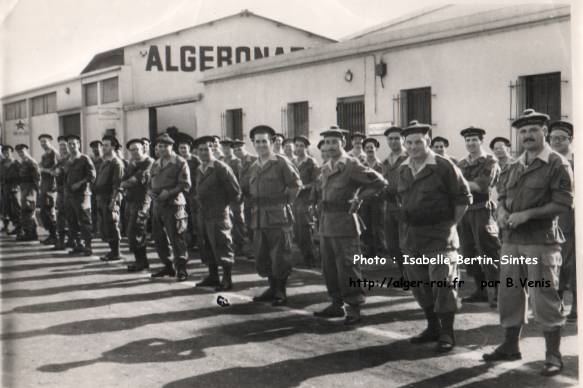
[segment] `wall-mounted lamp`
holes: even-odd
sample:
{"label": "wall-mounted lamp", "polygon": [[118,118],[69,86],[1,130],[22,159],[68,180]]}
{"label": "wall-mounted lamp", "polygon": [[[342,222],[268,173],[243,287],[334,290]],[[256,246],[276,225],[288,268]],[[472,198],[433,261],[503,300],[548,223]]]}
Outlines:
{"label": "wall-mounted lamp", "polygon": [[375,65],[375,76],[379,77],[381,82],[382,87],[384,88],[383,78],[386,76],[387,72],[387,64],[382,61],[382,58],[381,61],[379,63]]}
{"label": "wall-mounted lamp", "polygon": [[70,94],[70,89],[71,88],[67,87],[65,88],[65,92],[67,95]]}
{"label": "wall-mounted lamp", "polygon": [[345,72],[344,78],[346,82],[351,82],[353,79],[353,74],[350,69]]}

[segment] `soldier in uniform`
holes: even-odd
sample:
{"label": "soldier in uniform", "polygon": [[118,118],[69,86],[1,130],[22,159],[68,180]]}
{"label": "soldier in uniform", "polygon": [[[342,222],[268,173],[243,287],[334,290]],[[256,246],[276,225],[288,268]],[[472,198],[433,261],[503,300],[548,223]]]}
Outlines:
{"label": "soldier in uniform", "polygon": [[283,134],[279,133],[275,133],[275,134],[272,139],[273,145],[273,153],[281,155],[284,155],[283,150],[283,141],[285,140],[285,136]]}
{"label": "soldier in uniform", "polygon": [[4,190],[5,186],[4,173],[3,165],[5,159],[3,149],[4,145],[0,144],[0,218],[2,221],[2,227],[0,231],[8,231],[8,225],[10,221],[6,216],[6,212],[4,200],[5,200]]}
{"label": "soldier in uniform", "polygon": [[361,227],[357,217],[358,205],[361,201],[380,193],[387,184],[382,175],[360,163],[356,158],[348,155],[344,149],[346,142],[343,131],[339,129],[330,129],[321,133],[325,141],[324,145],[330,159],[321,167],[321,209],[319,231],[323,274],[329,296],[332,300],[331,304],[322,310],[314,313],[315,316],[329,318],[346,316],[344,323],[349,326],[361,321],[360,309],[365,300],[364,290],[360,287],[351,286],[351,281],[360,281],[362,277],[359,265],[353,262],[354,255],[361,253],[360,242]]}
{"label": "soldier in uniform", "polygon": [[[66,175],[64,191],[65,195],[65,202],[68,224],[70,232],[73,237],[75,246],[69,253],[71,255],[79,253],[86,256],[92,256],[92,239],[91,198],[92,196],[90,188],[95,181],[96,177],[96,169],[89,157],[81,153],[80,148],[80,137],[76,135],[69,135],[67,138],[69,153],[69,159],[65,166]],[[80,238],[84,239],[84,244],[81,243]]]}
{"label": "soldier in uniform", "polygon": [[196,200],[196,185],[195,174],[201,163],[200,159],[196,156],[192,154],[192,142],[188,139],[182,139],[178,141],[178,151],[180,156],[186,160],[189,169],[191,180],[191,186],[189,191],[185,193],[187,203],[186,208],[189,215],[188,229],[186,234],[186,238],[188,255],[187,260],[192,260],[197,242],[197,235],[198,231],[197,226],[197,214],[199,207]]}
{"label": "soldier in uniform", "polygon": [[388,185],[384,192],[386,204],[385,205],[385,214],[384,225],[386,244],[388,254],[398,265],[402,276],[405,275],[403,264],[403,257],[399,243],[399,227],[397,197],[397,188],[400,164],[408,158],[403,143],[403,138],[401,135],[402,130],[400,127],[392,126],[384,131],[384,135],[387,141],[389,151],[389,155],[383,162],[383,177],[387,180]]}
{"label": "soldier in uniform", "polygon": [[120,254],[120,242],[121,238],[120,227],[120,219],[122,194],[120,187],[124,172],[124,167],[123,163],[119,158],[116,152],[119,143],[117,139],[111,135],[107,135],[102,138],[103,148],[103,158],[95,181],[93,195],[97,197],[95,202],[97,206],[100,233],[103,241],[108,243],[111,250],[99,259],[103,261],[116,261],[121,259]]}
{"label": "soldier in uniform", "polygon": [[486,154],[482,148],[483,140],[486,131],[480,128],[468,127],[459,133],[464,137],[466,147],[469,155],[457,163],[464,177],[468,182],[473,197],[473,201],[461,221],[458,230],[461,246],[460,253],[465,257],[472,258],[480,256],[493,259],[493,263],[477,262],[466,264],[466,271],[475,281],[475,292],[462,300],[467,303],[484,302],[489,302],[491,308],[495,308],[497,304],[497,287],[479,287],[485,279],[490,285],[499,280],[498,262],[500,258],[500,241],[498,235],[498,228],[493,215],[496,206],[492,197],[492,190],[499,180],[500,168],[495,157],[490,154]]}
{"label": "soldier in uniform", "polygon": [[360,132],[354,132],[350,137],[352,148],[348,153],[349,156],[356,158],[361,162],[363,162],[367,159],[363,149],[363,141],[367,138],[364,134]]}
{"label": "soldier in uniform", "polygon": [[30,157],[28,150],[28,146],[24,144],[18,144],[15,148],[20,159],[19,169],[21,204],[21,220],[22,234],[16,238],[19,241],[33,241],[38,238],[37,231],[37,225],[35,213],[40,183],[40,174],[39,167],[36,161]]}
{"label": "soldier in uniform", "polygon": [[290,161],[294,162],[295,158],[296,158],[294,146],[294,141],[296,141],[292,138],[286,138],[282,143],[284,157],[285,155]]}
{"label": "soldier in uniform", "polygon": [[[196,171],[197,201],[200,205],[200,210],[198,216],[199,244],[202,262],[208,266],[209,274],[206,278],[196,285],[196,287],[215,287],[216,291],[229,290],[233,288],[231,272],[234,261],[233,241],[231,235],[232,225],[229,214],[229,207],[231,203],[238,202],[241,192],[237,179],[232,169],[225,162],[215,159],[211,149],[213,138],[209,136],[204,136],[195,140],[194,144],[202,163]],[[223,278],[219,279],[218,265],[223,268]],[[225,158],[229,157],[227,151]]]}
{"label": "soldier in uniform", "polygon": [[221,139],[220,137],[216,135],[212,135],[213,139],[212,147],[215,159],[219,160],[223,160],[224,159],[224,155],[222,151],[220,141],[221,143]]}
{"label": "soldier in uniform", "polygon": [[150,213],[151,200],[147,192],[149,186],[150,176],[150,170],[154,161],[150,158],[146,152],[146,147],[142,139],[132,139],[126,143],[126,148],[130,151],[131,159],[120,186],[125,193],[126,203],[126,213],[125,217],[128,223],[128,241],[135,258],[135,262],[127,266],[128,272],[138,272],[149,268],[149,262],[147,256],[147,233],[146,228]]}
{"label": "soldier in uniform", "polygon": [[21,214],[19,176],[20,171],[19,162],[13,158],[13,147],[5,144],[2,151],[4,156],[3,165],[2,163],[3,172],[2,193],[4,197],[5,224],[6,226],[6,219],[13,223],[14,229],[6,233],[9,235],[20,235],[22,231],[20,216]]}
{"label": "soldier in uniform", "polygon": [[56,230],[56,215],[55,211],[56,193],[56,185],[54,173],[54,168],[57,163],[57,154],[51,143],[53,137],[48,134],[41,134],[38,139],[44,152],[41,159],[40,166],[41,180],[39,197],[38,199],[40,211],[40,216],[44,228],[49,232],[49,236],[41,242],[46,245],[53,245],[57,243]]}
{"label": "soldier in uniform", "polygon": [[[90,146],[92,152],[90,156],[92,162],[96,170],[99,171],[100,166],[103,160],[103,143],[99,140],[95,140],[90,142],[89,146]],[[92,227],[92,231],[94,235],[99,235],[99,227],[98,212],[96,204],[96,199],[95,195],[91,195],[91,213]],[[91,186],[91,191],[93,194],[94,188],[93,183]]]}
{"label": "soldier in uniform", "polygon": [[[568,321],[575,322],[577,319],[576,257],[575,252],[575,213],[574,208],[567,212],[564,212],[559,215],[559,226],[563,232],[565,241],[561,246],[562,257],[563,259],[559,279],[559,296],[563,299],[564,291],[568,288],[572,291],[573,298],[571,310],[567,318]],[[572,148],[573,132],[573,126],[569,121],[559,120],[552,123],[549,127],[549,142],[552,148],[568,160],[573,170],[574,168],[574,161]]]}
{"label": "soldier in uniform", "polygon": [[304,136],[296,136],[294,140],[297,157],[293,161],[299,173],[302,183],[302,187],[294,201],[293,208],[296,230],[296,237],[297,243],[303,258],[304,263],[308,268],[312,268],[315,264],[313,239],[310,224],[311,219],[309,209],[311,201],[311,193],[319,175],[320,171],[317,161],[312,157],[307,154],[307,149],[310,145],[309,140]]}
{"label": "soldier in uniform", "polygon": [[[126,201],[124,196],[121,196],[121,202],[119,208],[119,214],[118,221],[120,232],[121,237],[127,237],[127,218],[125,217],[126,211]],[[122,166],[125,172],[129,165],[129,160],[125,158],[123,151],[123,146],[116,139],[114,151],[114,155],[122,162]],[[130,246],[130,251],[132,249]]]}
{"label": "soldier in uniform", "polygon": [[411,338],[410,343],[417,344],[437,341],[436,352],[450,352],[455,345],[454,326],[455,313],[458,307],[457,298],[457,291],[452,281],[459,278],[457,266],[457,251],[459,244],[456,228],[472,199],[468,184],[450,159],[435,154],[430,148],[429,125],[413,121],[402,132],[409,157],[399,167],[398,192],[399,216],[401,220],[399,238],[402,252],[411,258],[434,257],[439,260],[433,263],[410,263],[405,265],[406,276],[411,281],[420,282],[421,286],[412,288],[413,294],[426,316],[428,327],[420,334]]}
{"label": "soldier in uniform", "polygon": [[262,294],[254,298],[254,301],[272,301],[272,305],[278,306],[287,304],[286,286],[288,277],[292,270],[291,257],[293,216],[290,204],[295,200],[297,191],[301,185],[301,181],[296,169],[288,159],[272,151],[272,140],[275,136],[275,131],[269,126],[259,125],[249,132],[259,159],[250,167],[249,178],[249,189],[253,206],[251,223],[254,230],[254,245],[257,271],[260,276],[268,278],[269,286]]}
{"label": "soldier in uniform", "polygon": [[457,159],[448,155],[446,151],[449,147],[449,143],[448,139],[445,138],[440,136],[437,136],[431,139],[431,149],[437,154],[441,156],[450,158],[454,163],[455,164],[459,163]]}
{"label": "soldier in uniform", "polygon": [[[242,196],[238,196],[230,206],[230,210],[232,226],[232,234],[234,245],[235,255],[240,256],[244,255],[245,237],[247,235],[246,226],[244,218],[244,205]],[[240,171],[242,167],[242,161],[233,154],[233,142],[230,138],[226,138],[221,141],[221,143],[224,155],[224,161],[232,170],[237,180],[239,179]]]}
{"label": "soldier in uniform", "polygon": [[241,161],[241,166],[237,177],[242,193],[242,197],[244,213],[245,231],[245,238],[249,243],[249,249],[246,249],[246,254],[248,258],[253,258],[253,250],[251,247],[253,239],[253,231],[251,225],[251,213],[252,207],[250,199],[249,184],[249,173],[251,165],[257,160],[256,156],[249,154],[245,148],[245,142],[236,138],[233,142],[233,152],[237,158]]}
{"label": "soldier in uniform", "polygon": [[[384,223],[385,203],[383,193],[379,193],[362,201],[359,213],[363,221],[365,228],[362,234],[361,238],[363,245],[364,256],[373,257],[377,255],[384,255],[387,251],[385,243]],[[382,175],[383,173],[383,166],[376,153],[377,149],[380,147],[380,143],[374,138],[368,138],[363,141],[363,147],[366,157],[363,164]]]}
{"label": "soldier in uniform", "polygon": [[[188,223],[188,215],[186,211],[186,201],[184,193],[189,192],[191,185],[191,178],[187,162],[173,151],[174,140],[167,134],[163,134],[157,138],[157,148],[161,157],[153,163],[151,170],[151,178],[148,192],[153,202],[153,223],[152,227],[157,253],[165,268],[151,275],[154,278],[168,276],[176,276],[177,281],[185,281],[188,276],[186,265],[187,261],[185,235]],[[168,240],[170,240],[174,257],[174,263],[169,259],[170,254]]]}
{"label": "soldier in uniform", "polygon": [[508,164],[514,161],[510,154],[510,149],[511,145],[510,141],[506,138],[502,137],[495,137],[490,143],[490,148],[493,152],[497,160],[500,167],[501,171],[504,171]]}
{"label": "soldier in uniform", "polygon": [[[499,197],[497,220],[503,234],[501,254],[519,259],[508,263],[501,263],[500,276],[504,280],[499,287],[499,304],[500,322],[505,331],[504,342],[491,353],[482,355],[485,361],[503,361],[520,359],[519,340],[522,326],[527,323],[527,294],[531,299],[535,320],[542,326],[546,347],[546,359],[540,374],[550,376],[560,373],[563,367],[560,350],[561,332],[565,319],[561,312],[562,302],[558,292],[560,267],[562,261],[560,244],[566,242],[558,225],[558,215],[573,208],[573,180],[571,167],[565,158],[551,149],[546,142],[548,115],[528,109],[511,124],[517,129],[519,142],[526,151],[508,167]],[[520,279],[537,282],[538,287],[521,287]],[[520,256],[537,259],[528,263],[520,260]]]}
{"label": "soldier in uniform", "polygon": [[[66,176],[65,175],[65,167],[69,157],[67,145],[67,136],[59,136],[57,139],[59,146],[59,156],[57,162],[52,171],[55,179],[56,189],[56,226],[57,240],[53,249],[56,250],[62,250],[66,248],[65,241],[68,233],[67,226],[66,205],[65,207],[64,189]],[[70,242],[74,242],[74,239],[70,238]]]}

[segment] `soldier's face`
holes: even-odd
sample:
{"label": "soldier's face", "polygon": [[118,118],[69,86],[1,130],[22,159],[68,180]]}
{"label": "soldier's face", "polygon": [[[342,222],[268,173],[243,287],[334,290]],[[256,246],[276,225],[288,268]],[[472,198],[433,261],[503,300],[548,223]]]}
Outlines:
{"label": "soldier's face", "polygon": [[442,156],[446,155],[445,154],[445,144],[442,142],[435,142],[432,147],[432,150],[436,153]]}
{"label": "soldier's face", "polygon": [[212,147],[210,143],[205,143],[201,144],[197,147],[198,155],[202,162],[209,162],[211,158],[212,152]]}
{"label": "soldier's face", "polygon": [[364,146],[364,150],[367,155],[370,156],[374,156],[376,153],[376,149],[373,143],[369,142]]}
{"label": "soldier's face", "polygon": [[556,151],[562,154],[565,154],[569,152],[570,147],[572,140],[568,132],[561,129],[554,129],[549,136],[549,141],[552,148]]}
{"label": "soldier's face", "polygon": [[222,147],[223,152],[225,156],[230,157],[232,156],[232,150],[231,146],[227,144],[223,144]]}
{"label": "soldier's face", "polygon": [[244,156],[243,151],[243,150],[242,146],[238,146],[233,149],[233,153],[234,153],[236,157],[241,158]]}
{"label": "soldier's face", "polygon": [[429,146],[430,142],[428,136],[418,133],[408,135],[405,139],[405,145],[407,152],[411,158],[416,159],[420,159],[426,157],[429,151]]}
{"label": "soldier's face", "polygon": [[398,133],[391,133],[386,136],[387,140],[387,143],[389,147],[392,151],[397,151],[401,150],[403,145],[403,141],[402,136]]}
{"label": "soldier's face", "polygon": [[80,148],[80,144],[78,140],[74,139],[72,139],[67,142],[69,150],[70,153],[74,153],[78,152]]}
{"label": "soldier's face", "polygon": [[63,155],[68,153],[67,144],[66,142],[62,141],[60,142],[59,143],[59,152],[62,156]]}
{"label": "soldier's face", "polygon": [[[253,141],[253,142],[257,155],[262,156],[268,156],[270,153],[271,142],[269,136],[270,135],[266,133],[263,133],[259,134],[255,134]],[[274,143],[274,147],[275,149],[275,145]]]}
{"label": "soldier's face", "polygon": [[479,151],[482,143],[482,140],[477,136],[469,136],[465,137],[465,142],[466,148],[469,153],[474,153]]}
{"label": "soldier's face", "polygon": [[40,139],[40,144],[42,149],[46,151],[49,147],[50,143],[49,139],[45,137],[44,137]]}
{"label": "soldier's face", "polygon": [[142,158],[144,151],[144,147],[142,144],[138,143],[132,143],[129,148],[132,160],[139,160]]}
{"label": "soldier's face", "polygon": [[190,146],[187,144],[185,144],[183,143],[179,145],[178,150],[181,157],[188,158],[190,155]]}
{"label": "soldier's face", "polygon": [[114,148],[110,140],[104,140],[103,143],[103,150],[105,155],[109,156],[113,154],[114,152]]}
{"label": "soldier's face", "polygon": [[324,144],[323,148],[327,149],[328,157],[334,159],[338,158],[342,155],[342,151],[345,143],[344,140],[337,137],[326,137],[324,140]]}
{"label": "soldier's face", "polygon": [[17,154],[19,158],[19,159],[24,160],[25,156],[26,156],[25,149],[19,149],[17,152]]}
{"label": "soldier's face", "polygon": [[284,149],[284,153],[287,155],[293,155],[294,153],[294,144],[289,142],[285,144]]}
{"label": "soldier's face", "polygon": [[278,150],[281,149],[283,140],[280,136],[276,136],[274,140],[273,141],[273,145],[274,149]]}
{"label": "soldier's face", "polygon": [[95,157],[98,157],[102,155],[102,146],[99,144],[93,147],[92,146],[92,151]]}
{"label": "soldier's face", "polygon": [[546,125],[532,124],[523,126],[518,129],[518,137],[521,144],[525,150],[530,151],[537,151],[543,148],[545,139],[547,131]]}
{"label": "soldier's face", "polygon": [[353,148],[357,148],[358,149],[362,148],[363,140],[361,137],[357,137],[353,139],[352,140],[352,144]]}
{"label": "soldier's face", "polygon": [[329,157],[327,149],[323,148],[325,147],[323,145],[320,150],[321,160],[322,158],[323,163],[327,162],[329,159]]}
{"label": "soldier's face", "polygon": [[2,154],[3,154],[5,158],[11,159],[12,157],[12,151],[9,149],[4,149],[2,150]]}
{"label": "soldier's face", "polygon": [[172,145],[163,143],[159,143],[158,146],[158,150],[161,157],[168,157],[170,154],[172,149]]}
{"label": "soldier's face", "polygon": [[303,156],[302,157],[306,155],[306,145],[302,142],[296,142],[295,145],[296,155],[301,156]]}
{"label": "soldier's face", "polygon": [[499,141],[494,144],[493,149],[494,155],[499,159],[503,159],[507,157],[508,157],[509,153],[508,147],[506,146],[504,142]]}

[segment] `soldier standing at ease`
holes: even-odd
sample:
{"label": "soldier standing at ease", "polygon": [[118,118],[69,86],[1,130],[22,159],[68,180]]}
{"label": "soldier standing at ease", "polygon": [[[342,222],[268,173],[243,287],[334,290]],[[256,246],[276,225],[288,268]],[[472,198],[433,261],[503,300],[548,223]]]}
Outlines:
{"label": "soldier standing at ease", "polygon": [[286,286],[288,278],[292,270],[291,257],[293,218],[291,205],[301,184],[300,178],[295,168],[286,157],[272,151],[272,140],[275,136],[275,131],[269,126],[259,125],[249,132],[259,159],[250,167],[249,188],[253,205],[252,218],[252,227],[254,231],[254,244],[257,270],[260,276],[268,278],[269,286],[262,294],[254,298],[254,301],[272,301],[272,305],[278,306],[287,304]]}
{"label": "soldier standing at ease", "polygon": [[[69,135],[67,138],[69,153],[69,159],[65,166],[66,175],[65,186],[65,204],[68,223],[73,240],[75,245],[69,254],[73,254],[80,253],[86,256],[92,256],[92,250],[91,198],[92,196],[90,189],[96,178],[96,171],[91,159],[80,152],[80,137],[76,135]],[[84,245],[81,244],[79,236],[84,239]]]}
{"label": "soldier standing at ease", "polygon": [[360,242],[360,224],[357,218],[358,205],[361,200],[369,198],[381,192],[387,183],[379,173],[363,165],[354,157],[349,156],[344,149],[346,143],[343,131],[339,129],[331,129],[321,133],[325,141],[324,145],[330,159],[321,169],[322,193],[320,229],[320,249],[323,273],[328,293],[333,303],[321,311],[315,312],[315,316],[329,318],[346,316],[344,323],[349,326],[361,321],[360,309],[365,300],[364,289],[358,286],[351,286],[351,282],[358,282],[363,279],[359,266],[353,262],[354,255],[361,253]]}
{"label": "soldier standing at ease", "polygon": [[244,211],[245,233],[246,231],[245,238],[248,243],[248,248],[245,249],[248,258],[253,258],[253,250],[251,246],[253,239],[253,231],[251,225],[251,214],[252,206],[250,201],[249,184],[249,171],[252,164],[257,160],[256,156],[249,154],[245,148],[245,142],[236,138],[233,142],[233,152],[237,158],[241,161],[241,167],[238,176],[238,180],[242,193],[242,198]]}
{"label": "soldier standing at ease", "polygon": [[[91,160],[94,166],[96,171],[99,171],[100,166],[103,160],[103,143],[99,140],[91,141],[89,145],[92,151],[90,155]],[[92,230],[93,234],[97,236],[99,233],[99,227],[98,212],[96,204],[96,196],[92,194],[91,199],[91,210]],[[93,194],[94,188],[93,183],[91,186],[91,191]]]}
{"label": "soldier standing at ease", "polygon": [[[542,326],[546,347],[546,358],[541,374],[549,377],[560,373],[563,367],[560,350],[561,330],[565,320],[561,312],[562,302],[558,293],[560,268],[562,260],[560,246],[565,240],[558,225],[558,215],[571,209],[573,205],[573,180],[571,167],[565,158],[551,149],[546,142],[548,115],[528,109],[511,124],[517,130],[519,142],[526,151],[510,165],[504,176],[499,197],[497,220],[503,234],[501,254],[518,258],[522,256],[537,259],[536,263],[516,262],[501,264],[500,271],[501,282],[499,290],[499,304],[500,322],[505,331],[504,342],[491,353],[482,355],[485,361],[506,361],[520,359],[519,340],[522,326],[527,323],[527,295],[531,298],[535,320]],[[539,283],[539,287],[521,287],[520,280],[525,279]]]}
{"label": "soldier standing at ease", "polygon": [[[69,155],[67,145],[67,140],[66,136],[59,136],[57,139],[59,146],[59,157],[52,171],[55,178],[56,188],[56,222],[57,240],[53,249],[56,250],[63,250],[66,248],[65,241],[68,232],[67,227],[67,220],[64,194],[65,178],[65,166],[69,159]],[[69,242],[74,242],[73,238],[69,238]]]}
{"label": "soldier standing at ease", "polygon": [[[152,164],[149,194],[153,202],[153,221],[152,230],[158,255],[165,267],[151,276],[154,278],[168,276],[176,276],[177,281],[185,281],[188,277],[186,266],[187,260],[185,234],[187,230],[188,218],[184,193],[189,191],[191,186],[190,172],[186,161],[172,150],[174,140],[167,134],[163,134],[157,138],[157,149],[161,157]],[[174,257],[174,264],[169,258],[170,254],[168,240],[170,240]]]}
{"label": "soldier standing at ease", "polygon": [[476,288],[473,294],[463,299],[466,303],[483,302],[489,302],[490,307],[495,308],[497,304],[497,287],[488,287],[484,289],[481,285],[484,280],[493,285],[499,278],[498,263],[500,258],[500,241],[498,235],[498,228],[493,215],[496,207],[492,197],[492,190],[499,180],[500,168],[493,155],[485,153],[482,147],[483,139],[486,131],[480,128],[469,127],[459,132],[464,138],[468,156],[461,160],[457,164],[468,183],[473,197],[473,201],[461,221],[458,230],[461,245],[460,252],[466,258],[480,257],[493,259],[493,263],[477,262],[466,264],[466,272],[474,278]]}
{"label": "soldier standing at ease", "polygon": [[38,139],[44,152],[42,156],[39,168],[41,176],[40,193],[39,191],[38,205],[40,209],[40,218],[44,227],[49,233],[48,239],[43,240],[41,244],[48,245],[53,245],[57,243],[56,232],[56,216],[55,212],[56,192],[56,185],[55,178],[53,174],[53,170],[57,163],[57,154],[51,143],[53,137],[48,134],[41,134]]}
{"label": "soldier standing at ease", "polygon": [[294,139],[297,158],[293,159],[302,182],[302,187],[294,201],[293,208],[296,230],[296,240],[305,264],[308,268],[312,268],[315,264],[313,239],[310,223],[311,219],[309,210],[311,193],[314,185],[317,179],[320,174],[320,170],[316,160],[307,154],[307,149],[310,145],[309,140],[304,136],[296,136]]}
{"label": "soldier standing at ease", "polygon": [[110,251],[99,259],[105,261],[116,261],[121,259],[120,254],[120,242],[121,238],[120,229],[120,221],[122,193],[120,187],[124,172],[124,166],[122,161],[117,157],[116,150],[119,144],[117,139],[111,135],[107,135],[102,138],[103,148],[103,159],[97,174],[93,193],[96,197],[100,233],[103,241],[109,243]]}
{"label": "soldier standing at ease", "polygon": [[[567,317],[567,321],[574,322],[577,320],[577,295],[576,272],[575,237],[575,211],[574,208],[569,211],[559,214],[559,226],[563,232],[566,241],[561,246],[561,252],[563,260],[559,278],[559,296],[563,299],[564,291],[569,288],[573,296],[571,311]],[[567,121],[560,120],[552,123],[549,127],[549,142],[552,148],[568,160],[573,170],[574,168],[574,157],[572,149],[573,131],[573,125]]]}
{"label": "soldier standing at ease", "polygon": [[495,137],[490,143],[490,148],[493,152],[496,157],[499,167],[500,165],[501,172],[504,171],[509,163],[513,162],[513,159],[510,154],[510,149],[511,145],[510,141],[506,138],[502,137]]}
{"label": "soldier standing at ease", "polygon": [[[413,121],[402,131],[408,156],[399,169],[398,196],[401,222],[399,236],[402,253],[413,258],[426,256],[438,258],[442,256],[450,260],[431,264],[405,264],[405,272],[410,281],[420,282],[421,286],[412,288],[414,297],[423,309],[429,326],[420,334],[412,338],[409,342],[416,344],[437,341],[437,352],[450,352],[455,345],[454,328],[454,320],[457,309],[457,291],[451,281],[459,277],[457,266],[457,251],[459,244],[456,228],[472,199],[468,184],[450,159],[435,154],[430,148],[429,125]],[[435,282],[432,287],[430,281],[447,283],[445,286]]]}
{"label": "soldier standing at ease", "polygon": [[[196,287],[215,287],[216,291],[229,290],[233,288],[231,272],[234,261],[233,241],[231,235],[232,226],[229,214],[229,205],[238,200],[241,193],[239,185],[232,169],[224,162],[215,159],[211,149],[213,138],[209,136],[204,136],[195,140],[194,145],[201,160],[201,164],[196,172],[197,201],[200,205],[198,217],[199,243],[202,262],[208,266],[209,274],[206,278],[196,285]],[[223,278],[219,280],[218,265],[223,268]]]}
{"label": "soldier standing at ease", "polygon": [[15,148],[21,161],[19,165],[19,174],[21,201],[21,218],[22,234],[16,238],[19,241],[32,241],[37,240],[37,223],[35,217],[35,213],[40,182],[40,172],[39,167],[36,161],[32,159],[28,152],[28,146],[24,144],[18,144]]}
{"label": "soldier standing at ease", "polygon": [[2,166],[3,170],[2,192],[4,205],[5,226],[7,224],[6,219],[13,223],[14,229],[6,233],[9,235],[15,235],[19,236],[22,232],[21,222],[20,218],[21,212],[20,198],[19,175],[20,168],[17,160],[13,158],[13,147],[9,145],[4,145],[2,152],[3,152],[4,158]]}
{"label": "soldier standing at ease", "polygon": [[384,131],[384,135],[387,141],[388,147],[390,151],[388,156],[383,162],[383,177],[387,180],[388,185],[384,192],[386,201],[385,208],[385,215],[384,224],[386,244],[389,258],[393,258],[394,262],[398,264],[401,275],[405,276],[403,265],[403,257],[399,243],[399,229],[397,192],[397,188],[400,165],[408,158],[403,143],[402,130],[400,127],[392,126]]}
{"label": "soldier standing at ease", "polygon": [[361,163],[365,161],[366,157],[363,148],[363,142],[366,138],[366,135],[360,132],[354,132],[350,137],[352,148],[347,155],[358,159]]}
{"label": "soldier standing at ease", "polygon": [[[244,255],[245,237],[247,235],[246,226],[244,219],[244,205],[242,196],[238,196],[230,206],[230,210],[232,225],[232,233],[235,255],[240,256]],[[232,170],[238,181],[240,173],[242,167],[242,161],[233,154],[233,142],[230,138],[226,138],[221,141],[222,148],[224,155],[224,161]]]}
{"label": "soldier standing at ease", "polygon": [[127,266],[128,272],[138,272],[149,268],[149,264],[147,256],[147,233],[146,228],[150,213],[151,199],[147,193],[150,179],[150,170],[154,160],[147,155],[145,145],[142,139],[132,139],[126,144],[126,148],[130,151],[131,159],[120,186],[125,193],[126,203],[126,213],[125,217],[128,223],[128,241],[135,258],[135,262]]}
{"label": "soldier standing at ease", "polygon": [[187,204],[186,208],[189,215],[188,221],[188,229],[186,235],[186,239],[188,255],[187,260],[192,260],[197,243],[197,236],[198,232],[197,225],[197,213],[199,209],[199,206],[196,200],[196,188],[195,173],[201,163],[200,159],[196,156],[192,154],[192,142],[188,139],[185,138],[178,141],[178,151],[180,156],[186,160],[188,166],[192,184],[189,191],[185,193]]}

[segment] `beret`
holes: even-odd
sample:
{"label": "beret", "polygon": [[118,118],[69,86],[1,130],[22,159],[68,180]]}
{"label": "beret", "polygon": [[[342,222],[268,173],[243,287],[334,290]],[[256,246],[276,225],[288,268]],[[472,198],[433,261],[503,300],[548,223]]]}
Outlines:
{"label": "beret", "polygon": [[163,134],[157,137],[156,142],[159,143],[163,144],[172,145],[175,143],[173,139],[166,133]]}
{"label": "beret", "polygon": [[292,143],[294,143],[294,139],[292,138],[285,138],[282,143],[282,145],[284,145],[288,143],[294,144]]}
{"label": "beret", "polygon": [[25,144],[18,144],[15,146],[15,150],[18,151],[22,149],[29,149],[29,147]]}
{"label": "beret", "polygon": [[523,126],[533,124],[544,125],[551,119],[548,115],[543,113],[537,112],[533,109],[526,109],[519,117],[512,122],[512,127],[519,128]]}
{"label": "beret", "polygon": [[492,149],[493,149],[495,144],[498,142],[503,142],[507,147],[511,147],[511,143],[510,140],[504,137],[496,137],[492,139],[489,145],[491,150]]}
{"label": "beret", "polygon": [[38,136],[38,140],[41,140],[42,138],[46,138],[50,140],[54,140],[53,139],[52,135],[48,134],[44,133],[46,134],[42,134]]}
{"label": "beret", "polygon": [[59,136],[58,136],[57,140],[58,142],[65,141],[66,143],[67,139],[67,136],[63,135]]}
{"label": "beret", "polygon": [[115,136],[111,135],[106,135],[102,137],[102,141],[110,141],[110,142],[114,148],[117,148],[119,146],[119,142],[117,138]]}
{"label": "beret", "polygon": [[224,144],[228,146],[233,146],[233,140],[231,138],[227,137],[226,137],[220,141],[220,144]]}
{"label": "beret", "polygon": [[14,151],[13,147],[9,145],[8,146],[7,144],[2,146],[3,148],[3,150],[7,150]]}
{"label": "beret", "polygon": [[89,147],[97,147],[95,146],[100,145],[102,146],[103,144],[101,140],[94,140],[92,141],[91,141],[89,145],[91,146]]}
{"label": "beret", "polygon": [[326,137],[336,137],[342,139],[346,138],[345,137],[345,133],[343,130],[336,128],[337,129],[331,128],[320,133],[321,136]]}
{"label": "beret", "polygon": [[350,140],[353,140],[355,138],[359,138],[366,139],[366,135],[360,132],[356,132],[354,133],[350,136]]}
{"label": "beret", "polygon": [[126,144],[126,148],[129,149],[132,144],[137,143],[143,145],[144,145],[144,141],[143,138],[132,138],[134,139],[130,139]]}
{"label": "beret", "polygon": [[250,139],[253,140],[255,135],[258,134],[268,134],[271,140],[272,139],[276,136],[276,133],[274,129],[266,125],[259,125],[257,126],[256,126],[250,130]]}
{"label": "beret", "polygon": [[[67,136],[67,141],[72,140],[72,139],[76,140],[80,142],[81,140],[80,136],[72,134]],[[92,144],[96,142],[100,144],[102,144],[101,141],[97,140],[93,142],[92,143]]]}
{"label": "beret", "polygon": [[323,146],[325,141],[323,139],[319,141],[317,145],[317,148],[321,150],[322,146]]}
{"label": "beret", "polygon": [[571,122],[563,120],[557,120],[550,124],[549,129],[549,133],[550,133],[555,129],[559,129],[563,130],[568,133],[572,138],[573,134],[573,126]]}
{"label": "beret", "polygon": [[465,137],[474,136],[478,136],[481,140],[486,133],[486,131],[480,128],[476,128],[476,127],[471,126],[469,127],[464,129],[460,131],[461,136]]}
{"label": "beret", "polygon": [[402,130],[400,127],[394,126],[392,126],[390,127],[384,131],[384,136],[386,136],[391,133],[395,132],[401,134]]}
{"label": "beret", "polygon": [[245,142],[239,139],[234,139],[232,142],[232,146],[235,147],[237,147],[245,145]]}
{"label": "beret", "polygon": [[190,147],[194,146],[193,145],[193,140],[192,140],[187,137],[181,137],[174,142],[179,145],[182,144],[186,144]]}
{"label": "beret", "polygon": [[202,144],[206,144],[213,143],[215,138],[215,136],[207,135],[208,136],[203,136],[196,138],[193,142],[193,146],[196,147],[200,146]]}
{"label": "beret", "polygon": [[304,146],[310,146],[310,142],[308,138],[306,136],[300,135],[299,136],[295,136],[293,139],[294,142],[302,142],[306,145]]}
{"label": "beret", "polygon": [[274,135],[272,135],[272,140],[274,140],[279,137],[283,140],[281,141],[285,140],[285,136],[283,134],[279,133],[274,133]]}
{"label": "beret", "polygon": [[404,138],[405,137],[409,135],[418,133],[422,134],[426,134],[430,131],[431,127],[429,124],[420,123],[416,120],[412,120],[406,128],[402,130],[401,134]]}
{"label": "beret", "polygon": [[449,142],[446,138],[439,136],[435,136],[431,141],[431,146],[432,146],[437,142],[443,142],[445,147],[449,147]]}
{"label": "beret", "polygon": [[364,146],[368,143],[372,143],[376,149],[380,147],[380,143],[374,138],[367,138],[363,141],[363,146]]}
{"label": "beret", "polygon": [[151,143],[151,142],[150,138],[144,137],[143,137],[140,139],[144,142],[146,142]]}

